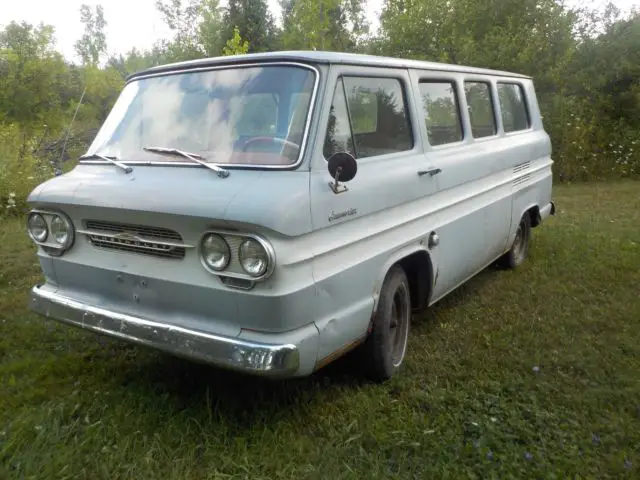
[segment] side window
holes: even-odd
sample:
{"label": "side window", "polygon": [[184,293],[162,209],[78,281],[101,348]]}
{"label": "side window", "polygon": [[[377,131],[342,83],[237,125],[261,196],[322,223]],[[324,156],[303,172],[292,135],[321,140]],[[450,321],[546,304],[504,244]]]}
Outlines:
{"label": "side window", "polygon": [[493,107],[490,84],[482,82],[465,82],[465,94],[468,106],[473,136],[476,138],[491,136],[496,134],[496,128],[495,113]]}
{"label": "side window", "polygon": [[405,151],[413,148],[413,139],[406,107],[406,100],[401,82],[397,79],[387,78],[345,77],[338,81],[334,94],[324,147],[325,158],[338,151],[347,151],[357,158],[362,158]]}
{"label": "side window", "polygon": [[331,106],[323,150],[324,158],[328,158],[333,154],[339,152],[347,152],[355,156],[352,137],[342,79],[339,79],[336,85]]}
{"label": "side window", "polygon": [[421,81],[419,85],[429,143],[434,146],[457,142],[463,139],[461,119],[455,86],[454,82],[432,81]]}
{"label": "side window", "polygon": [[[349,111],[354,135],[375,133],[377,130],[378,108],[377,94],[363,90],[351,95],[348,99]],[[344,81],[348,82],[348,78]]]}
{"label": "side window", "polygon": [[399,79],[387,78],[361,77],[345,77],[343,80],[351,122],[357,159],[409,150],[413,147],[413,139],[406,107],[406,101],[402,84]]}
{"label": "side window", "polygon": [[528,129],[530,124],[524,93],[521,85],[513,83],[498,83],[497,86],[501,115],[505,132],[510,132]]}

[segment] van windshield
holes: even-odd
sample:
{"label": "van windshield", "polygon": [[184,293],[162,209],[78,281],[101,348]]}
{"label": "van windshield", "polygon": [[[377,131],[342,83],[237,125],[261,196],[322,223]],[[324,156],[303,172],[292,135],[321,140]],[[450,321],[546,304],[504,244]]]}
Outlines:
{"label": "van windshield", "polygon": [[296,66],[264,65],[257,66],[231,67],[206,71],[196,71],[141,78],[126,85],[90,147],[85,155],[97,154],[116,157],[123,162],[166,162],[188,161],[175,156],[165,156],[143,150],[145,146],[159,146],[197,153],[207,162],[219,164],[258,165],[290,165],[296,163],[300,155],[315,83],[315,73],[312,69]]}

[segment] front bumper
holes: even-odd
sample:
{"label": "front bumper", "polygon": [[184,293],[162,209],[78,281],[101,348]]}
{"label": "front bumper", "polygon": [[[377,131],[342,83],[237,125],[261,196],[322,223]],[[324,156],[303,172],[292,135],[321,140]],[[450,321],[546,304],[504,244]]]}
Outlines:
{"label": "front bumper", "polygon": [[300,354],[296,345],[288,343],[278,344],[255,342],[222,336],[116,312],[80,302],[35,285],[30,292],[30,309],[42,315],[75,326],[124,340],[130,342],[155,348],[182,357],[221,367],[269,377],[286,377],[295,374],[300,366]]}

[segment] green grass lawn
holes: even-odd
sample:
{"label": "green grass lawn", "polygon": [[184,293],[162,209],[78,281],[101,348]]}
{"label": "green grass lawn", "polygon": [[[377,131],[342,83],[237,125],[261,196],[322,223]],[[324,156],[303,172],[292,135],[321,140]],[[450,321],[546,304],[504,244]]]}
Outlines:
{"label": "green grass lawn", "polygon": [[640,477],[640,182],[555,187],[558,214],[535,231],[529,260],[516,271],[488,269],[413,322],[407,361],[398,376],[379,386],[358,378],[348,357],[307,379],[275,382],[220,371],[60,325],[26,312],[27,290],[40,278],[34,251],[24,231],[24,221],[3,221],[0,235],[0,478],[330,478],[623,478]]}

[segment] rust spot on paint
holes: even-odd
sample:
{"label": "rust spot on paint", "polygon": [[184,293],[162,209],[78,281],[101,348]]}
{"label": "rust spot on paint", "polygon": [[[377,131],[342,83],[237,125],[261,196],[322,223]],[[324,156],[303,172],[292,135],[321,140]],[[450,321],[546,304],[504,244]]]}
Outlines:
{"label": "rust spot on paint", "polygon": [[361,344],[366,340],[367,336],[365,336],[355,341],[350,343],[349,343],[330,354],[320,360],[316,361],[314,368],[314,372],[322,368],[343,355],[352,350]]}

